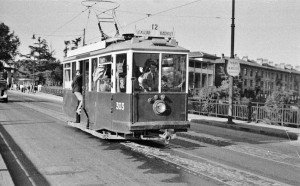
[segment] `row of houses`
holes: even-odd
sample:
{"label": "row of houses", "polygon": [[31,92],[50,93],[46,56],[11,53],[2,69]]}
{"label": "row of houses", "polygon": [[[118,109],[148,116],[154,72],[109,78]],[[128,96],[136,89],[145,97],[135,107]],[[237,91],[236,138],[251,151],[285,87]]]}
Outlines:
{"label": "row of houses", "polygon": [[[243,95],[249,97],[251,93],[255,92],[255,96],[256,95],[261,98],[265,98],[272,93],[273,90],[279,88],[292,91],[293,95],[291,100],[296,100],[300,99],[300,66],[292,67],[291,65],[282,63],[278,64],[278,65],[265,59],[249,60],[247,56],[240,59],[239,57],[235,56],[235,58],[239,61],[241,69],[239,77],[241,92]],[[225,64],[225,60],[230,58],[223,55],[220,57],[202,52],[191,52],[189,55],[189,68],[190,66],[189,75],[189,84],[191,89],[195,90],[200,89],[207,86],[220,86],[220,81],[218,81],[222,75],[224,71]]]}

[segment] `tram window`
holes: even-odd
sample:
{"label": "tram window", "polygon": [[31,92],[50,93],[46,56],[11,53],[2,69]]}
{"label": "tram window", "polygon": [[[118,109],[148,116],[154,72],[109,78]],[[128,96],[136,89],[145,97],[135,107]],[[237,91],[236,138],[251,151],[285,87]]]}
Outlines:
{"label": "tram window", "polygon": [[72,65],[72,80],[76,75],[76,62],[73,62]]}
{"label": "tram window", "polygon": [[[135,91],[146,91],[157,92],[158,90],[158,85],[159,73],[158,75],[159,70],[158,68],[159,54],[151,53],[134,53],[133,56],[133,77],[135,77],[134,88]],[[153,69],[154,72],[155,70],[154,80],[150,81],[149,79],[151,79],[150,76],[153,78],[150,71],[151,67],[151,64],[154,64]]]}
{"label": "tram window", "polygon": [[115,92],[126,92],[126,87],[127,85],[126,81],[127,73],[127,55],[125,54],[120,54],[116,55],[116,87],[117,91]]}
{"label": "tram window", "polygon": [[[97,58],[93,58],[92,61],[92,72],[95,72],[96,67],[97,69],[98,63],[97,65],[98,61]],[[92,76],[91,82],[92,80],[92,89],[90,90],[95,91],[97,90],[96,84],[97,85],[94,81],[94,73]]]}
{"label": "tram window", "polygon": [[104,56],[99,58],[99,62],[97,65],[97,61],[98,62],[96,58],[92,59],[92,69],[93,73],[92,77],[93,83],[93,90],[99,92],[111,92],[112,83],[111,82],[111,63],[112,57],[110,56]]}
{"label": "tram window", "polygon": [[163,54],[162,57],[162,69],[161,88],[162,92],[166,92],[170,91],[175,92],[185,92],[186,70],[186,55],[172,54]]}
{"label": "tram window", "polygon": [[85,62],[85,90],[88,91],[89,89],[89,64],[88,60],[86,61]]}
{"label": "tram window", "polygon": [[70,68],[70,63],[66,63],[65,66],[65,68]]}
{"label": "tram window", "polygon": [[70,75],[71,71],[70,69],[66,69],[65,72],[65,81],[71,81],[71,73]]}

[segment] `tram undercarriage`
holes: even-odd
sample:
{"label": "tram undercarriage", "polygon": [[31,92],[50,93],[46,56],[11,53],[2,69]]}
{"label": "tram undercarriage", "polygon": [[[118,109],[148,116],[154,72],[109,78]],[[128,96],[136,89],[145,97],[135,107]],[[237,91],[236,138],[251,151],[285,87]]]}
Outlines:
{"label": "tram undercarriage", "polygon": [[123,140],[127,139],[128,140],[147,140],[164,141],[164,143],[168,144],[170,140],[175,138],[176,136],[176,132],[186,132],[187,130],[182,129],[178,130],[174,129],[167,129],[140,131],[135,131],[131,133],[127,134],[115,132],[107,130],[94,130],[89,128],[85,126],[81,123],[77,123],[69,121],[68,125],[79,129],[96,137],[103,139]]}

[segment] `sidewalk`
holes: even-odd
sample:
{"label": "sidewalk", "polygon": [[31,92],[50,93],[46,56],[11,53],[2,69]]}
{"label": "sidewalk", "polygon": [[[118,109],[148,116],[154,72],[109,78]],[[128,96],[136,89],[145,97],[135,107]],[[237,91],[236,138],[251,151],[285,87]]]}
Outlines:
{"label": "sidewalk", "polygon": [[288,138],[291,140],[299,140],[300,138],[300,128],[293,128],[289,127],[281,126],[270,125],[262,123],[257,123],[253,122],[249,123],[246,121],[237,120],[233,120],[234,124],[227,124],[227,118],[222,118],[192,114],[188,114],[188,118],[191,123],[191,125],[211,125],[224,128],[249,132],[258,133],[266,135],[282,137],[283,138]]}

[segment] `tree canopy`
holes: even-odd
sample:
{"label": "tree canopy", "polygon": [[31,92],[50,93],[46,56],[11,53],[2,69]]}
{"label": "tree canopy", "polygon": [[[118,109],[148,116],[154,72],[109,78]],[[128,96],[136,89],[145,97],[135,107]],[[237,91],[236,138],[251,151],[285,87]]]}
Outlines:
{"label": "tree canopy", "polygon": [[17,66],[27,72],[27,74],[32,76],[38,83],[39,84],[56,85],[60,85],[62,82],[62,64],[61,66],[60,61],[53,57],[55,51],[51,51],[46,40],[39,37],[36,40],[34,35],[33,37],[34,41],[34,44],[29,46],[30,50],[29,54],[23,55],[22,56],[26,58],[19,61],[18,61],[16,66]]}
{"label": "tree canopy", "polygon": [[2,22],[0,24],[0,60],[7,61],[13,59],[18,53],[18,48],[20,44],[20,42],[18,36],[15,35],[14,32],[10,32],[10,28]]}
{"label": "tree canopy", "polygon": [[9,27],[3,23],[0,23],[0,59],[3,60],[9,60],[16,56],[17,54],[17,50],[20,44],[20,42],[18,36],[15,35],[13,31],[11,34]]}

